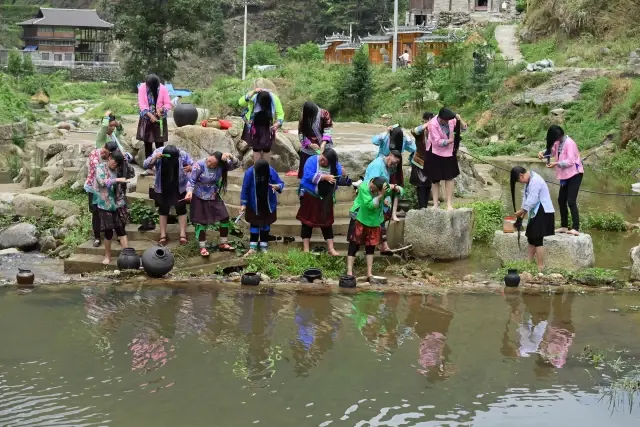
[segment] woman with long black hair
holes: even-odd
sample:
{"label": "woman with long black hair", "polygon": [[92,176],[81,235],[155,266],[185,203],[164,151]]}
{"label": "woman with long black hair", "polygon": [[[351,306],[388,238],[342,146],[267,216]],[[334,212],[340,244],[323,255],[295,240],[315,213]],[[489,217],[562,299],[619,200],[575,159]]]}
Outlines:
{"label": "woman with long black hair", "polygon": [[144,162],[144,168],[148,170],[155,167],[157,172],[154,185],[154,197],[158,208],[160,228],[160,237],[159,244],[164,246],[167,242],[167,231],[168,217],[171,207],[175,207],[180,229],[180,244],[184,246],[187,242],[186,228],[187,224],[187,210],[185,202],[186,190],[189,175],[192,169],[193,161],[188,153],[172,145],[168,145],[157,149]]}
{"label": "woman with long black hair", "polygon": [[301,145],[300,156],[300,163],[298,173],[298,178],[302,179],[305,164],[308,158],[323,152],[325,148],[333,148],[332,135],[332,129],[333,123],[329,112],[310,101],[306,101],[303,107],[302,116],[299,122],[298,129],[298,134]]}
{"label": "woman with long black hair", "polygon": [[343,176],[343,170],[341,165],[338,161],[338,156],[334,149],[328,148],[323,153],[309,158],[306,163],[300,185],[300,197],[301,205],[296,217],[301,223],[301,234],[304,252],[310,252],[310,240],[314,228],[320,228],[327,245],[328,253],[333,256],[340,256],[334,247],[334,236],[333,232],[335,193],[337,186],[351,186],[351,181],[347,176]]}
{"label": "woman with long black hair", "polygon": [[427,126],[429,121],[433,119],[434,114],[430,112],[425,112],[423,116],[423,124],[418,126],[411,131],[416,139],[416,151],[411,160],[411,171],[410,182],[416,189],[419,209],[423,209],[427,208],[432,185],[425,166],[425,162],[427,154],[427,148],[428,130]]}
{"label": "woman with long black hair", "polygon": [[243,112],[243,119],[245,123],[242,135],[242,139],[253,149],[254,155],[253,154],[254,163],[261,159],[269,161],[270,157],[271,147],[275,140],[277,131],[282,125],[284,121],[284,111],[281,103],[277,95],[265,89],[257,88],[240,98],[239,102],[240,106],[246,108]]}
{"label": "woman with long black hair", "polygon": [[218,248],[223,251],[231,251],[235,250],[228,244],[229,222],[229,214],[221,196],[226,192],[228,172],[237,168],[240,162],[232,154],[216,152],[206,158],[194,163],[192,167],[192,171],[188,181],[185,201],[191,201],[190,214],[191,223],[195,226],[196,237],[199,241],[200,253],[203,257],[208,257],[209,253],[206,247],[206,230],[217,225],[220,236]]}
{"label": "woman with long black hair", "polygon": [[514,210],[516,209],[515,198],[515,186],[517,182],[525,185],[522,202],[521,209],[515,212],[516,218],[524,218],[527,214],[529,218],[525,234],[528,242],[528,259],[531,263],[535,257],[540,272],[544,269],[544,259],[545,253],[543,243],[544,237],[554,235],[555,220],[554,213],[554,209],[547,184],[541,176],[520,166],[517,166],[511,169],[510,178],[511,193]]}
{"label": "woman with long black hair", "polygon": [[245,212],[245,219],[250,225],[250,249],[245,256],[257,253],[259,243],[261,253],[268,250],[268,241],[271,225],[277,220],[277,198],[276,193],[281,193],[284,188],[284,184],[274,169],[270,167],[266,160],[259,160],[246,171],[244,177],[241,196],[241,212]]}
{"label": "woman with long black hair", "polygon": [[154,143],[156,148],[162,147],[168,140],[168,128],[167,117],[168,113],[171,109],[171,103],[169,94],[167,89],[160,81],[159,77],[154,74],[149,74],[146,79],[145,83],[141,84],[138,89],[138,101],[140,112],[140,117],[136,137],[138,141],[144,141],[145,159],[152,155]]}
{"label": "woman with long black hair", "polygon": [[[561,227],[555,231],[561,233],[567,233],[575,236],[579,235],[580,225],[580,220],[577,202],[578,193],[583,179],[584,169],[578,147],[574,140],[567,136],[562,128],[556,124],[549,127],[546,138],[546,150],[540,152],[538,156],[541,160],[546,157],[548,159],[547,167],[555,170],[556,177],[559,181],[561,186],[558,198],[561,220]],[[572,225],[569,229],[568,213],[571,212]]]}

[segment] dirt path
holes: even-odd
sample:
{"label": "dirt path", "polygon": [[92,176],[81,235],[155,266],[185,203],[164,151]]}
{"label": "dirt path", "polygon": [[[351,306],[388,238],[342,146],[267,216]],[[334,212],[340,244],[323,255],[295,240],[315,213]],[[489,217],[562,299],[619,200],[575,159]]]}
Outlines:
{"label": "dirt path", "polygon": [[517,29],[516,25],[498,25],[495,31],[495,37],[498,43],[500,51],[505,59],[513,59],[514,64],[521,62],[524,60],[519,47],[517,36]]}

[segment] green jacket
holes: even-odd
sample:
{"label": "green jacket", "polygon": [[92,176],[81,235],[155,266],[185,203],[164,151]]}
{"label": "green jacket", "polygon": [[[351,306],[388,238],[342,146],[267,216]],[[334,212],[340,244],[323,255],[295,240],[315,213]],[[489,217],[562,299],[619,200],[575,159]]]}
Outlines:
{"label": "green jacket", "polygon": [[[350,212],[356,215],[355,218],[366,227],[378,227],[384,220],[384,198],[392,195],[392,190],[388,189],[384,195],[384,197],[379,197],[377,205],[374,202],[375,198],[371,194],[368,183],[363,182],[358,189],[358,193]],[[400,195],[404,195],[404,189],[401,188]]]}
{"label": "green jacket", "polygon": [[101,126],[98,132],[96,140],[96,148],[101,148],[108,142],[114,140],[117,144],[120,149],[124,154],[124,151],[119,143],[119,139],[122,134],[123,130],[123,126],[121,125],[115,129],[112,135],[114,135],[115,139],[107,135],[108,123],[108,117],[104,117],[102,121]]}
{"label": "green jacket", "polygon": [[[243,111],[243,117],[246,123],[250,123],[253,119],[254,111],[257,95],[255,93],[250,99],[248,93],[241,97],[238,104],[242,107],[245,107]],[[268,92],[271,96],[272,100],[272,115],[274,118],[274,124],[277,120],[281,126],[284,122],[285,117],[283,108],[280,100],[278,96],[272,92]]]}

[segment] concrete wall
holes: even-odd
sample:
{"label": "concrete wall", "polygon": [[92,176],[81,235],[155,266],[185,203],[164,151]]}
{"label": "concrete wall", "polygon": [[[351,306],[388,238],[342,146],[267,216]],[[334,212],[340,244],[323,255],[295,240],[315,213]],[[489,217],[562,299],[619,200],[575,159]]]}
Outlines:
{"label": "concrete wall", "polygon": [[474,5],[474,0],[434,0],[434,13],[446,11],[468,12],[472,11],[470,5]]}

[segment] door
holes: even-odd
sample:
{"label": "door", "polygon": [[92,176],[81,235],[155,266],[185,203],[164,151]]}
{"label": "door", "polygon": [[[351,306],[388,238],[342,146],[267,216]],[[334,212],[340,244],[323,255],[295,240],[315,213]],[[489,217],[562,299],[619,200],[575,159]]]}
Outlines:
{"label": "door", "polygon": [[475,10],[481,11],[485,11],[488,10],[488,1],[490,0],[475,0]]}

